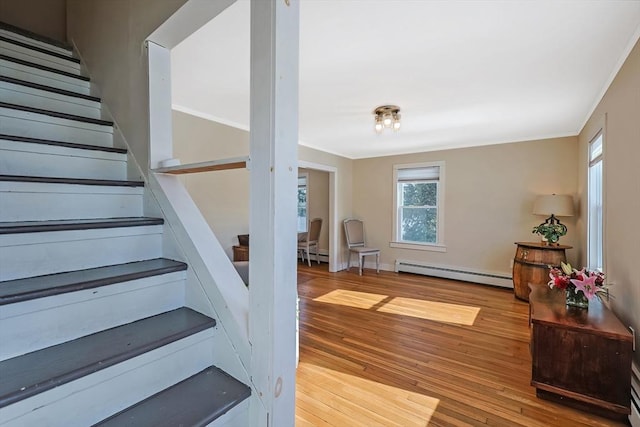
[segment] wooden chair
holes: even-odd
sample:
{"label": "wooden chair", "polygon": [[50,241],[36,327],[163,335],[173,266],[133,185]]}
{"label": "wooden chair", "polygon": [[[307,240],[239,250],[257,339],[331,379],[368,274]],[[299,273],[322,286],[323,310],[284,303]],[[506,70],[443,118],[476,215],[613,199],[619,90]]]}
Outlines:
{"label": "wooden chair", "polygon": [[310,221],[308,229],[306,238],[303,240],[298,242],[298,250],[302,256],[302,260],[304,263],[304,257],[306,253],[309,267],[311,266],[310,253],[310,248],[315,246],[316,261],[320,264],[318,248],[318,242],[322,225],[322,218],[315,218]]}
{"label": "wooden chair", "polygon": [[349,250],[348,269],[351,269],[351,263],[352,253],[357,254],[359,262],[359,275],[362,275],[363,262],[365,256],[374,255],[376,256],[376,272],[379,273],[379,266],[380,250],[376,248],[367,247],[365,243],[364,226],[362,221],[355,219],[346,219],[344,222],[344,226],[347,244]]}

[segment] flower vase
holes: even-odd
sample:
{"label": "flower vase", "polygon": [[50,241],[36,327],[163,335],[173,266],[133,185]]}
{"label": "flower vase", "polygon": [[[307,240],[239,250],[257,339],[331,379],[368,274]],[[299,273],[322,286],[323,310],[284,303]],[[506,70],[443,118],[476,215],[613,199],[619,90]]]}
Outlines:
{"label": "flower vase", "polygon": [[566,288],[566,306],[588,309],[589,305],[589,301],[584,292],[573,287]]}

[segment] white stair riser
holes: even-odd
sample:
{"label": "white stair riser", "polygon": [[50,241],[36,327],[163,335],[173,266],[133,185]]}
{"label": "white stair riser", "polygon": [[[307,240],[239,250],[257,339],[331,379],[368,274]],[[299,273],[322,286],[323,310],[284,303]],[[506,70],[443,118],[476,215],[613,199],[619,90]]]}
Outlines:
{"label": "white stair riser", "polygon": [[135,217],[143,215],[143,187],[114,187],[62,184],[8,182],[0,182],[0,199],[2,206],[0,213],[0,221],[41,221],[48,220],[108,218],[121,217]]}
{"label": "white stair riser", "polygon": [[2,75],[35,83],[49,86],[61,89],[88,95],[90,94],[90,82],[78,79],[52,72],[16,63],[2,59],[0,59],[0,67]]}
{"label": "white stair riser", "polygon": [[79,75],[81,74],[81,69],[79,63],[66,60],[61,58],[20,46],[18,46],[12,43],[0,40],[0,54],[34,63],[67,72]]}
{"label": "white stair riser", "polygon": [[117,180],[127,180],[127,171],[126,154],[108,152],[93,150],[76,149],[52,145],[20,142],[0,139],[0,174],[7,175],[38,176]]}
{"label": "white stair riser", "polygon": [[112,126],[107,126],[53,117],[45,115],[5,108],[0,108],[0,133],[43,139],[111,147],[113,143],[113,130]]}
{"label": "white stair riser", "polygon": [[213,330],[209,329],[121,363],[94,373],[0,409],[0,425],[9,427],[40,426],[84,426],[91,425],[123,409],[199,372],[209,366],[213,358]]}
{"label": "white stair riser", "polygon": [[226,413],[206,426],[208,427],[245,427],[250,425],[249,416],[249,406],[250,398],[244,400],[232,408]]}
{"label": "white stair riser", "polygon": [[71,57],[73,52],[71,50],[58,46],[54,45],[38,40],[33,39],[4,29],[0,29],[0,34],[1,36],[27,44],[31,46],[34,46],[56,52],[62,54],[67,55]]}
{"label": "white stair riser", "polygon": [[3,326],[0,330],[0,361],[74,339],[184,306],[184,272],[176,272],[167,275],[157,276],[95,288],[17,303],[0,306],[0,320]]}
{"label": "white stair riser", "polygon": [[0,99],[8,103],[59,112],[93,118],[97,119],[101,119],[101,106],[98,102],[81,98],[65,95],[2,81],[0,81]]}
{"label": "white stair riser", "polygon": [[113,228],[93,230],[82,230],[11,234],[0,235],[0,257],[2,264],[0,271],[0,281],[97,267],[162,257],[162,225],[154,226]]}

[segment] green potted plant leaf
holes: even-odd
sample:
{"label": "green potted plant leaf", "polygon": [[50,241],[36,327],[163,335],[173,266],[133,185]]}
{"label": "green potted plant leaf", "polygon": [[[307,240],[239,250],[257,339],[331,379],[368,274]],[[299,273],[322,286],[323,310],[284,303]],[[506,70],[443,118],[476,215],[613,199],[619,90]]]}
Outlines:
{"label": "green potted plant leaf", "polygon": [[546,239],[549,244],[558,244],[559,238],[567,234],[567,228],[562,224],[544,223],[534,227],[533,228],[532,234],[538,234],[542,236]]}
{"label": "green potted plant leaf", "polygon": [[543,223],[545,224],[536,225],[533,229],[532,233],[541,235],[546,239],[549,244],[557,244],[561,237],[567,234],[567,228],[562,224],[555,224]]}

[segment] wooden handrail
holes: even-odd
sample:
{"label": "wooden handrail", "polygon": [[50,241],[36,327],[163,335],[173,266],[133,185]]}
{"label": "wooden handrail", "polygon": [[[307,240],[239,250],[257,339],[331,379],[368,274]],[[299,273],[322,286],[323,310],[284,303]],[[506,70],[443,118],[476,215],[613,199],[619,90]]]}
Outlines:
{"label": "wooden handrail", "polygon": [[165,167],[155,169],[151,170],[156,173],[171,174],[185,174],[206,172],[244,168],[248,168],[250,160],[248,156],[242,156],[244,157],[239,157],[224,159],[195,163]]}

